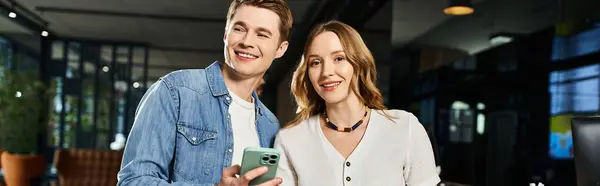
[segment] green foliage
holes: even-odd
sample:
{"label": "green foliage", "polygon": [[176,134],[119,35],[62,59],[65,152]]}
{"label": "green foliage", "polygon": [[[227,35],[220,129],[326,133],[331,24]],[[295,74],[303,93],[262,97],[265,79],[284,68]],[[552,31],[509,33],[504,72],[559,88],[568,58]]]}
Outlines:
{"label": "green foliage", "polygon": [[44,131],[45,127],[44,122],[42,122],[42,114],[46,109],[43,108],[47,105],[47,101],[51,94],[46,87],[38,78],[37,73],[27,72],[22,72],[9,70],[5,70],[0,77],[0,148],[11,153],[22,154],[35,153],[39,136]]}

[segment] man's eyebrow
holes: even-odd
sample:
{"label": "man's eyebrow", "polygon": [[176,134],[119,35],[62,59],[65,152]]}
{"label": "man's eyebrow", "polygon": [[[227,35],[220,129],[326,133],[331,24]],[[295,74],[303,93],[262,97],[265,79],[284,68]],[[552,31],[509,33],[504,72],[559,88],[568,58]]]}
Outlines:
{"label": "man's eyebrow", "polygon": [[[269,35],[271,36],[273,35],[272,31],[266,28],[262,27],[259,27],[257,28],[258,32],[264,32]],[[237,25],[245,27],[247,27],[247,24],[245,22],[241,21],[237,21],[233,23],[233,25]]]}
{"label": "man's eyebrow", "polygon": [[271,31],[268,29],[263,27],[259,27],[258,30],[260,32],[264,32],[271,36],[273,35]]}
{"label": "man's eyebrow", "polygon": [[233,25],[237,25],[244,26],[245,28],[246,25],[247,24],[242,21],[237,21],[233,23]]}

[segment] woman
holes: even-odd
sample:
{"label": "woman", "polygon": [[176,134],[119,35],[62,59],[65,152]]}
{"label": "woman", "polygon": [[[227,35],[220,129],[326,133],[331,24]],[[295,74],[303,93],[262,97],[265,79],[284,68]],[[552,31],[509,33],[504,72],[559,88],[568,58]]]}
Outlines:
{"label": "woman", "polygon": [[298,117],[279,131],[275,141],[275,147],[281,151],[281,157],[277,174],[283,178],[283,185],[318,186],[322,185],[333,186],[351,185],[370,186],[422,185],[431,186],[436,185],[440,180],[436,172],[431,145],[426,132],[415,116],[407,112],[398,110],[386,110],[381,93],[376,87],[376,70],[373,57],[357,32],[346,24],[336,21],[332,21],[316,26],[309,35],[305,48],[305,53],[294,74],[291,87],[298,106]]}

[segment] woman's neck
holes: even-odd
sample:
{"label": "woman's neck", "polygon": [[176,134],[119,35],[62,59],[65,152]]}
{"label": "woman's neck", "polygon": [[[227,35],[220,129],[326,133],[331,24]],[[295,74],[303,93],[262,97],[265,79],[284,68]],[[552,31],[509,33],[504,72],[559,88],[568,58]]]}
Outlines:
{"label": "woman's neck", "polygon": [[364,114],[367,108],[354,94],[350,93],[346,99],[337,103],[326,103],[326,112],[328,119],[338,127],[351,127],[364,117]]}

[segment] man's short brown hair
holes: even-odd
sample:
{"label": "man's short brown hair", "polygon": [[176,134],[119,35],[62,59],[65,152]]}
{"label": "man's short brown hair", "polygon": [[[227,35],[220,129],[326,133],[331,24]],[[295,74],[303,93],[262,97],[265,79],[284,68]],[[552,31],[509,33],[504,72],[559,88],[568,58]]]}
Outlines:
{"label": "man's short brown hair", "polygon": [[290,32],[293,24],[293,19],[291,11],[286,1],[287,0],[233,0],[230,5],[227,16],[227,27],[229,27],[230,21],[233,17],[240,6],[244,5],[267,9],[273,11],[279,16],[280,20],[279,28],[280,30],[280,42],[287,41]]}

